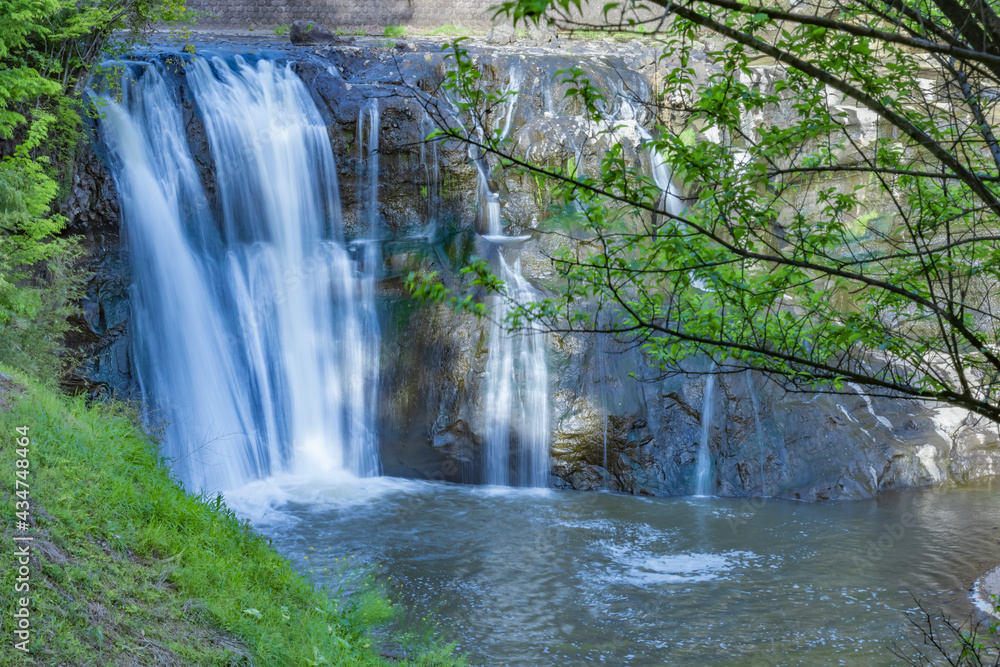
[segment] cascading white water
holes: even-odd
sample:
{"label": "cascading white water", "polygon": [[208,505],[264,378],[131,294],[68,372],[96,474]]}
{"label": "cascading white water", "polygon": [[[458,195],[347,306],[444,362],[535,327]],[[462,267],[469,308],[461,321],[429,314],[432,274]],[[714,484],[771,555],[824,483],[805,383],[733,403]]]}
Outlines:
{"label": "cascading white water", "polygon": [[195,59],[186,61],[186,76],[206,131],[216,177],[219,220],[213,216],[185,137],[181,105],[159,64],[130,67],[123,78],[122,102],[106,98],[101,129],[121,201],[122,221],[132,265],[131,307],[136,369],[145,402],[167,426],[162,450],[188,488],[206,491],[226,490],[257,478],[284,471],[323,474],[345,469],[359,475],[376,475],[380,470],[370,397],[373,358],[377,364],[377,333],[363,327],[364,319],[375,312],[372,289],[367,289],[340,238],[341,216],[335,165],[325,126],[306,89],[289,67],[262,60],[253,65],[238,57],[233,63]]}
{"label": "cascading white water", "polygon": [[714,495],[715,485],[710,447],[709,447],[714,407],[714,397],[717,375],[717,366],[713,363],[706,380],[703,392],[703,402],[701,420],[701,434],[697,458],[695,481],[695,495],[702,496]]}
{"label": "cascading white water", "polygon": [[363,207],[359,217],[368,223],[370,236],[377,239],[378,213],[379,164],[379,107],[377,98],[372,98],[359,108],[357,127],[357,134],[362,168],[358,170],[358,195]]}
{"label": "cascading white water", "polygon": [[[710,447],[711,421],[714,410],[714,396],[717,366],[713,363],[704,388],[703,404],[701,422],[701,434],[697,458],[695,477],[695,495],[702,496],[714,495],[715,486]],[[679,216],[684,212],[685,206],[679,190],[673,182],[672,173],[663,156],[654,146],[648,145],[652,177],[662,194],[656,208],[671,216]],[[621,97],[618,113],[635,118],[635,110],[625,98]],[[652,135],[636,121],[636,130],[642,141],[648,143],[653,140]],[[702,290],[706,288],[705,281],[695,277],[691,283]]]}
{"label": "cascading white water", "polygon": [[490,181],[488,168],[485,159],[478,159],[476,163],[479,175],[478,186],[479,203],[484,209],[486,221],[484,238],[501,246],[507,239],[503,232],[501,223],[499,194],[489,187]]}
{"label": "cascading white water", "polygon": [[[548,383],[544,334],[535,323],[528,324],[528,331],[513,333],[507,330],[505,319],[514,305],[537,302],[541,296],[522,275],[519,255],[510,264],[506,259],[504,245],[524,239],[512,239],[504,235],[501,223],[499,194],[489,188],[489,169],[484,157],[476,160],[479,173],[479,201],[486,219],[484,238],[496,246],[500,280],[504,283],[506,294],[494,296],[488,358],[485,377],[486,393],[485,407],[484,480],[487,484],[538,487],[547,487],[550,469]],[[498,135],[501,140],[509,133],[523,74],[515,68],[507,86],[503,126]]]}
{"label": "cascading white water", "polygon": [[[383,232],[378,212],[379,178],[379,140],[380,118],[378,100],[372,97],[360,108],[357,132],[363,167],[361,171],[362,179],[358,189],[359,196],[364,195],[364,207],[362,214],[367,223],[369,239],[360,243],[360,283],[362,299],[361,326],[363,340],[369,343],[362,349],[364,374],[361,392],[365,399],[365,410],[360,413],[373,420],[377,410],[379,389],[380,343],[381,337],[377,313],[375,307],[375,287],[383,265],[382,242]],[[364,476],[378,475],[381,471],[379,458],[352,461],[352,466],[360,466]],[[374,440],[376,431],[372,420],[364,431]],[[371,449],[377,452],[377,441],[359,451]],[[374,464],[376,468],[366,471],[363,466]]]}
{"label": "cascading white water", "polygon": [[[672,173],[663,156],[655,147],[650,146],[649,151],[652,177],[662,194],[657,208],[673,216],[679,216],[684,210],[685,206],[678,188],[673,182]],[[641,138],[646,142],[652,141],[652,135],[640,125],[637,125],[637,130]]]}
{"label": "cascading white water", "polygon": [[[648,115],[642,105],[638,103],[633,96],[620,89],[617,96],[617,107],[611,112],[612,122],[616,132],[624,132],[622,138],[628,135],[628,130],[632,127],[639,141],[647,145],[650,161],[650,171],[654,182],[662,194],[657,205],[658,209],[671,215],[678,216],[683,212],[685,205],[678,187],[674,184],[671,170],[663,156],[652,144],[654,136],[641,124]],[[636,141],[634,135],[631,140]]]}
{"label": "cascading white water", "polygon": [[[619,99],[619,106],[616,114],[618,118],[634,124],[636,132],[642,141],[648,144],[652,178],[662,194],[657,205],[658,210],[672,216],[679,216],[684,212],[685,205],[678,188],[673,182],[672,173],[662,154],[651,144],[653,137],[640,123],[637,117],[636,109],[623,94]],[[697,458],[695,476],[695,495],[702,496],[714,495],[715,485],[709,444],[711,432],[711,421],[714,410],[714,396],[717,366],[713,363],[705,384],[701,422],[701,434]],[[705,289],[704,281],[696,278],[692,283],[697,287]]]}
{"label": "cascading white water", "polygon": [[[498,253],[499,276],[504,283],[507,295],[494,298],[490,337],[490,344],[485,381],[487,394],[485,404],[486,427],[484,449],[484,481],[489,484],[540,487],[548,486],[549,466],[548,442],[549,438],[548,384],[544,335],[534,327],[527,333],[512,333],[507,330],[505,320],[513,304],[524,304],[538,300],[537,293],[521,274],[519,257],[509,266],[502,253]],[[513,451],[515,461],[510,460]]]}
{"label": "cascading white water", "polygon": [[[549,468],[549,426],[548,381],[544,334],[537,325],[531,324],[527,332],[508,332],[505,320],[513,305],[536,302],[540,295],[522,276],[519,257],[511,264],[507,263],[502,249],[498,248],[499,277],[504,283],[506,295],[497,295],[493,300],[488,361],[485,374],[486,396],[485,405],[484,480],[487,484],[544,487],[548,486]],[[513,465],[510,459],[512,451],[515,458]]]}
{"label": "cascading white water", "polygon": [[502,106],[503,110],[500,115],[505,119],[502,128],[500,128],[498,137],[499,141],[505,140],[510,130],[514,113],[516,109],[521,87],[524,77],[524,71],[516,65],[510,69],[508,81],[501,93],[503,97]]}

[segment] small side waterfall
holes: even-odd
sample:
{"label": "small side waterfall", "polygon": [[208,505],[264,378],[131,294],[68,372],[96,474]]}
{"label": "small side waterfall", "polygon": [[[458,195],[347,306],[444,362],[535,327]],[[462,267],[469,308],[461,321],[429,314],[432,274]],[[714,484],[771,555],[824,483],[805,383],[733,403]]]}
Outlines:
{"label": "small side waterfall", "polygon": [[478,159],[476,163],[479,175],[478,184],[478,199],[480,207],[478,231],[485,239],[501,247],[508,239],[504,234],[501,223],[499,194],[489,176],[489,168],[484,159]]}
{"label": "small side waterfall", "polygon": [[361,167],[358,171],[358,191],[362,207],[359,217],[368,223],[370,236],[374,239],[378,237],[379,144],[379,107],[377,98],[372,98],[359,108],[357,127],[357,135],[360,152]]}
{"label": "small side waterfall", "polygon": [[[365,400],[364,410],[355,414],[366,416],[369,421],[359,432],[372,440],[353,450],[359,452],[377,451],[376,429],[374,421],[379,399],[379,378],[381,334],[375,304],[375,288],[383,266],[382,239],[383,231],[380,221],[378,207],[379,183],[379,142],[380,116],[377,98],[371,98],[359,110],[358,128],[357,132],[363,167],[361,171],[362,181],[357,191],[365,196],[362,215],[368,226],[368,239],[359,243],[359,277],[361,297],[360,320],[363,345],[361,360],[364,371],[361,386],[356,387]],[[351,469],[356,470],[360,476],[374,476],[381,473],[380,460],[376,457],[351,460]]]}
{"label": "small side waterfall", "polygon": [[695,480],[695,495],[702,496],[714,495],[715,485],[710,447],[709,447],[714,407],[715,392],[717,377],[717,366],[713,363],[706,381],[703,393],[703,402],[701,420],[701,434],[698,452]]}
{"label": "small side waterfall", "polygon": [[197,58],[185,61],[186,78],[206,131],[216,178],[218,215],[213,214],[184,133],[181,102],[159,63],[129,65],[123,78],[121,103],[106,97],[101,128],[121,202],[123,228],[132,265],[131,307],[136,369],[145,403],[153,409],[152,419],[166,424],[163,452],[188,488],[210,492],[228,489],[277,472],[379,474],[371,397],[373,372],[377,372],[378,331],[370,326],[375,312],[370,268],[362,276],[340,238],[341,214],[335,162],[323,122],[309,94],[291,68],[263,60],[252,64],[238,57],[231,63]]}
{"label": "small side waterfall", "polygon": [[[695,473],[695,496],[713,496],[716,485],[714,477],[711,453],[709,446],[714,408],[714,396],[717,379],[717,366],[713,361],[704,389],[701,423],[701,433]],[[656,206],[658,213],[653,215],[653,223],[657,226],[664,216],[678,216],[686,209],[680,191],[673,182],[672,173],[663,156],[653,145],[648,146],[652,177],[661,194]],[[651,142],[654,137],[637,121],[636,130],[643,142]],[[620,103],[619,115],[623,112],[634,117],[635,110],[623,96]],[[700,289],[707,288],[702,280],[695,278],[691,283]]]}
{"label": "small side waterfall", "polygon": [[[529,325],[529,331],[513,333],[507,330],[505,320],[514,305],[536,302],[541,297],[522,275],[518,250],[505,247],[524,239],[507,237],[501,226],[499,194],[491,187],[489,169],[484,157],[476,160],[479,174],[480,234],[495,247],[499,274],[507,294],[494,296],[490,332],[489,355],[485,374],[486,396],[485,407],[484,480],[487,484],[538,487],[547,487],[550,472],[548,382],[544,333],[534,324]],[[503,127],[497,133],[502,141],[510,129],[523,74],[515,68],[505,91],[507,95],[503,112]],[[515,254],[514,262],[508,262],[505,253]]]}
{"label": "small side waterfall", "polygon": [[522,83],[524,79],[524,70],[516,66],[510,70],[508,81],[502,92],[504,99],[502,106],[503,110],[501,113],[504,119],[503,127],[499,129],[499,140],[502,141],[506,138],[510,130],[514,113],[516,109]]}
{"label": "small side waterfall", "polygon": [[490,329],[490,347],[486,370],[486,434],[484,446],[484,481],[489,484],[540,487],[548,486],[549,466],[549,452],[548,378],[545,356],[545,341],[543,333],[535,328],[529,333],[512,333],[507,330],[505,320],[513,304],[524,304],[537,300],[538,294],[522,276],[519,257],[509,266],[502,252],[498,252],[499,276],[504,283],[507,292],[506,296],[497,296],[493,302],[493,318]]}
{"label": "small side waterfall", "polygon": [[[677,216],[683,212],[685,207],[680,191],[674,183],[671,171],[661,153],[651,146],[649,152],[652,177],[662,194],[657,205],[658,210]],[[652,135],[640,125],[636,125],[640,137],[647,142],[652,141]]]}

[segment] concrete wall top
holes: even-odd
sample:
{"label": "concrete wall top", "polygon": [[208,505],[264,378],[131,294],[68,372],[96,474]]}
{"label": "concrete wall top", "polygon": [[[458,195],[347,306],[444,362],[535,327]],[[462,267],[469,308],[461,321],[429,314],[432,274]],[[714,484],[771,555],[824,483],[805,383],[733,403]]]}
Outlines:
{"label": "concrete wall top", "polygon": [[192,9],[208,12],[216,16],[199,18],[198,26],[234,27],[284,25],[296,20],[309,20],[318,22],[330,28],[400,25],[426,28],[447,25],[483,29],[491,27],[493,13],[488,9],[500,0],[188,0],[187,6]]}

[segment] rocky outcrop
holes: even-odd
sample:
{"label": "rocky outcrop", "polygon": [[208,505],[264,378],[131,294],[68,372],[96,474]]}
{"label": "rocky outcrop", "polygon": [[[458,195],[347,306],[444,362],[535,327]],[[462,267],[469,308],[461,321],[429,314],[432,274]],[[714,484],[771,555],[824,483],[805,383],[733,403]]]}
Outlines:
{"label": "rocky outcrop", "polygon": [[487,35],[487,42],[492,45],[506,45],[514,42],[517,36],[514,27],[505,23],[500,23],[491,28]]}
{"label": "rocky outcrop", "polygon": [[290,25],[289,36],[290,41],[293,45],[300,46],[326,43],[328,44],[338,41],[334,33],[325,26],[312,21],[296,20]]}
{"label": "rocky outcrop", "polygon": [[[703,424],[707,423],[717,494],[729,496],[770,496],[812,500],[867,497],[891,489],[970,479],[1000,471],[1000,439],[995,429],[958,410],[868,396],[850,386],[840,395],[787,394],[761,376],[740,371],[719,377],[714,411],[703,415],[705,374],[640,379],[649,372],[640,351],[590,334],[551,335],[548,354],[553,486],[586,490],[606,489],[634,494],[667,495],[692,493]],[[378,417],[385,473],[472,483],[480,481],[484,425],[484,379],[490,344],[488,322],[441,305],[423,306],[408,298],[403,282],[410,270],[436,271],[447,286],[462,289],[468,279],[459,272],[472,256],[487,256],[491,248],[476,234],[478,172],[465,147],[456,143],[430,145],[421,141],[434,128],[420,99],[438,89],[446,66],[438,44],[410,43],[389,48],[370,40],[286,51],[286,57],[309,88],[325,120],[336,158],[347,242],[363,232],[358,215],[361,150],[357,129],[360,110],[371,98],[378,98],[380,183],[378,214],[391,236],[384,245],[381,401]],[[519,89],[516,107],[495,112],[490,130],[508,126],[517,151],[549,164],[594,171],[611,138],[561,100],[564,87],[556,73],[583,62],[593,80],[624,96],[645,97],[661,63],[652,47],[549,40],[539,33],[536,46],[473,46],[484,84],[498,90]],[[90,358],[85,370],[90,382],[126,395],[136,393],[128,352],[128,267],[117,234],[117,206],[113,185],[98,155],[82,153],[69,207],[73,230],[86,236],[93,276],[83,308],[80,345]],[[545,232],[554,224],[546,194],[531,177],[503,171],[492,165],[507,233],[531,236],[519,251],[524,276],[543,293],[558,280],[548,255],[566,239]],[[197,111],[186,92],[181,66],[175,84],[185,103],[187,136],[210,199],[215,191],[212,160]],[[608,100],[628,161],[648,165],[648,157],[637,148],[643,107]],[[859,111],[851,131],[860,143],[875,130],[872,120]],[[763,65],[750,70],[760,85],[772,85],[774,72]],[[707,77],[703,59],[691,65]]]}
{"label": "rocky outcrop", "polygon": [[71,188],[62,212],[69,221],[67,232],[79,238],[86,253],[83,259],[85,269],[89,276],[86,292],[78,313],[72,319],[73,328],[67,333],[67,343],[80,353],[84,363],[65,381],[76,389],[93,394],[114,394],[125,399],[135,398],[138,394],[133,374],[128,341],[128,286],[130,279],[127,259],[120,235],[120,209],[115,185],[103,159],[94,151],[99,148],[90,125],[85,140],[78,146]]}

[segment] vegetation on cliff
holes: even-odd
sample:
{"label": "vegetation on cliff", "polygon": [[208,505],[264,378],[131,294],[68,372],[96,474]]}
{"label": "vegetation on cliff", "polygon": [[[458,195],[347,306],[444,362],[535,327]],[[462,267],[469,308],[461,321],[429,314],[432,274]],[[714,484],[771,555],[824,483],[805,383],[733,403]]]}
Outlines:
{"label": "vegetation on cliff", "polygon": [[67,365],[59,344],[73,303],[80,295],[81,273],[73,267],[80,253],[75,240],[59,237],[67,220],[56,211],[60,197],[68,189],[75,149],[80,139],[81,91],[93,66],[108,48],[123,48],[143,38],[157,22],[182,20],[187,14],[183,0],[87,0],[9,0],[0,7],[0,361],[26,370],[51,382]]}

